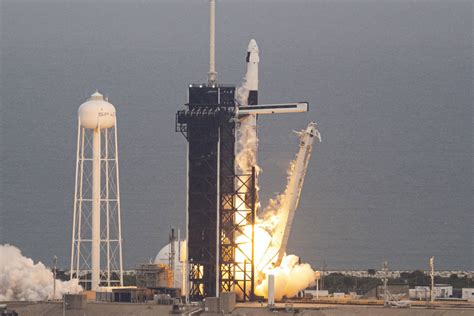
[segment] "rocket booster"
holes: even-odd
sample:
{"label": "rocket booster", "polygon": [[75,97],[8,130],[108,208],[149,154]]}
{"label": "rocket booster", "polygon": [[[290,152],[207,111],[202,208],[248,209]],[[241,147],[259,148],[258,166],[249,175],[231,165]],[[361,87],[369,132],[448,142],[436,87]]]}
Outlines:
{"label": "rocket booster", "polygon": [[255,40],[251,39],[248,46],[247,53],[246,62],[247,62],[246,83],[249,93],[247,105],[258,105],[258,75],[259,53],[259,49]]}
{"label": "rocket booster", "polygon": [[315,137],[321,142],[321,137],[319,132],[316,128],[316,123],[312,122],[308,124],[306,129],[296,133],[300,136],[300,148],[296,156],[288,185],[286,191],[286,198],[279,213],[279,222],[273,234],[273,240],[274,244],[280,245],[276,265],[279,265],[286,251],[286,248],[295,212],[297,208],[303,185],[305,176],[310,158]]}
{"label": "rocket booster", "polygon": [[[251,173],[252,167],[257,166],[257,149],[258,145],[257,136],[257,125],[256,127],[257,118],[257,114],[248,114],[239,116],[240,124],[238,133],[239,135],[240,152],[237,156],[237,165],[240,173]],[[257,105],[258,101],[258,76],[259,50],[255,40],[251,39],[248,45],[247,53],[246,57],[247,69],[242,85],[237,91],[237,99],[243,109],[244,108],[250,105]]]}

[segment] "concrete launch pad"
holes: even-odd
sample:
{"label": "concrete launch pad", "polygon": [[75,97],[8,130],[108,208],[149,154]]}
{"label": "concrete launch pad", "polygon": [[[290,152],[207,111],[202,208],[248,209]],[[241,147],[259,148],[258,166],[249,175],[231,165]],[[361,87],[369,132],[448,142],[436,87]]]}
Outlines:
{"label": "concrete launch pad", "polygon": [[[423,316],[434,315],[445,316],[470,315],[474,315],[474,305],[468,303],[452,305],[453,304],[439,304],[434,308],[427,308],[424,306],[413,306],[410,308],[385,308],[381,306],[355,305],[321,304],[311,303],[295,303],[290,307],[282,303],[277,303],[272,311],[259,303],[254,302],[252,303],[243,303],[237,304],[236,309],[228,315],[253,316],[278,315],[284,316],[297,315],[317,316],[350,315],[385,316],[400,315],[404,316],[419,315]],[[169,315],[172,308],[170,305],[159,305],[151,303],[108,303],[88,302],[83,310],[75,310],[67,309],[65,315],[62,302],[11,302],[7,304],[8,308],[16,311],[19,315],[26,316],[50,315],[53,316],[57,315],[80,316],[86,315],[91,316],[99,315],[103,316],[122,315],[146,316],[157,315]],[[210,316],[224,315],[219,313],[208,313],[203,311],[194,315]],[[186,315],[197,308],[193,307],[189,311],[179,315]]]}

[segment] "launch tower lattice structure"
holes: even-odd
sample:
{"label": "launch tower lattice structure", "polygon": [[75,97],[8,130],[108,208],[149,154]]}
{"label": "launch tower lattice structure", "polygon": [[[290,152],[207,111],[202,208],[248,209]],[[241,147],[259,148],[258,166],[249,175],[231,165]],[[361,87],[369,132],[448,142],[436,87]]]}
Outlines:
{"label": "launch tower lattice structure", "polygon": [[215,64],[215,0],[209,0],[210,4],[209,68],[207,84],[189,85],[188,102],[183,110],[178,110],[176,117],[176,131],[182,133],[188,141],[187,152],[187,224],[187,264],[189,276],[189,288],[185,287],[185,291],[191,300],[200,300],[206,297],[219,296],[220,292],[235,291],[241,301],[255,300],[255,226],[257,197],[255,165],[245,171],[249,174],[237,174],[235,165],[236,145],[236,131],[243,120],[250,115],[307,112],[308,102],[258,105],[258,48],[254,40],[250,41],[246,61],[248,65],[247,74],[251,73],[251,84],[246,106],[239,106],[235,100],[235,86],[217,85],[217,74]]}
{"label": "launch tower lattice structure", "polygon": [[79,279],[80,284],[86,289],[96,290],[100,286],[123,286],[122,242],[118,155],[117,129],[115,109],[100,93],[96,92],[79,109],[77,143],[76,166],[71,253],[70,274],[70,279]]}
{"label": "launch tower lattice structure", "polygon": [[[187,152],[188,165],[187,172],[187,231],[189,274],[189,296],[191,300],[199,300],[211,296],[218,296],[221,291],[235,291],[242,294],[242,301],[252,299],[254,295],[254,271],[253,252],[243,257],[235,254],[245,254],[244,247],[253,247],[253,228],[251,234],[245,234],[238,244],[235,237],[243,235],[245,226],[254,225],[255,219],[255,173],[239,175],[235,173],[235,134],[236,130],[235,97],[235,86],[205,85],[189,85],[189,99],[184,110],[178,110],[176,117],[176,131],[182,133],[188,141]],[[245,214],[245,220],[240,220],[236,213]]]}

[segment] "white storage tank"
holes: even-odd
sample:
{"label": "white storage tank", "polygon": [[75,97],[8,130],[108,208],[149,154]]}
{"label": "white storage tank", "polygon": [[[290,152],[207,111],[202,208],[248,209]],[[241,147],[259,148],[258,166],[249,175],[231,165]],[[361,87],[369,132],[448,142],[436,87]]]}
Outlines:
{"label": "white storage tank", "polygon": [[113,127],[115,125],[115,121],[116,111],[114,106],[105,99],[103,95],[97,91],[93,93],[89,99],[79,107],[78,112],[79,117],[80,121],[82,127],[90,129],[94,129],[98,127],[105,129]]}

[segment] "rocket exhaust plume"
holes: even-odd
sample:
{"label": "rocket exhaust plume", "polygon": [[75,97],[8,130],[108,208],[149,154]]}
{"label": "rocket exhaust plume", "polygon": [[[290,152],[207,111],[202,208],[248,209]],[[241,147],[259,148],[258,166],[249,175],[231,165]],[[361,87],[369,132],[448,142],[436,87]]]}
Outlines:
{"label": "rocket exhaust plume", "polygon": [[78,283],[78,279],[64,282],[56,279],[56,294],[53,298],[53,272],[40,262],[35,264],[32,259],[23,256],[18,248],[8,244],[0,245],[0,301],[11,301],[15,300],[26,301],[39,301],[49,299],[61,299],[62,295],[68,293],[74,294],[82,291],[82,287]]}
{"label": "rocket exhaust plume", "polygon": [[[255,255],[254,260],[256,275],[256,282],[255,295],[266,296],[268,291],[267,274],[274,274],[276,288],[275,299],[280,300],[283,296],[292,297],[315,282],[315,271],[307,264],[299,264],[299,258],[294,255],[286,255],[286,247],[290,230],[302,187],[312,148],[314,138],[321,139],[315,123],[310,123],[306,129],[298,133],[300,137],[300,149],[294,160],[289,163],[287,182],[285,191],[275,198],[270,200],[262,215],[257,216],[254,229],[255,235]],[[237,172],[248,175],[255,166],[257,178],[260,171],[257,162],[257,154],[258,140],[256,128],[257,115],[246,115],[241,117],[237,135],[237,145],[236,164]],[[241,87],[237,88],[237,101],[241,107],[258,104],[258,75],[259,51],[256,42],[252,39],[249,44],[247,54],[247,71]],[[249,224],[243,234],[249,235],[252,228]],[[247,255],[252,252],[251,245],[243,250]],[[244,237],[236,238],[237,243],[244,241]],[[242,256],[241,260],[245,255],[237,253],[236,257]]]}
{"label": "rocket exhaust plume", "polygon": [[[288,170],[287,184],[284,192],[269,201],[268,205],[256,220],[254,229],[255,235],[255,257],[256,283],[255,294],[266,297],[268,288],[267,279],[268,274],[274,274],[276,287],[275,300],[281,300],[283,296],[292,297],[302,290],[315,283],[315,272],[309,264],[299,264],[299,258],[294,255],[286,255],[286,247],[293,218],[301,191],[312,144],[311,140],[313,136],[319,137],[314,123],[310,123],[307,128],[300,133],[300,149],[294,160],[290,162]],[[251,246],[244,252],[248,254],[252,251]],[[239,243],[244,240],[238,237],[235,242]],[[250,224],[245,230],[252,230]]]}

